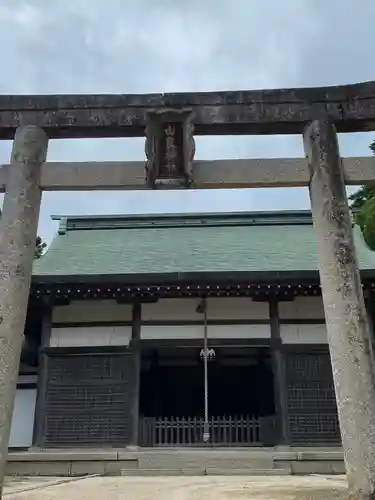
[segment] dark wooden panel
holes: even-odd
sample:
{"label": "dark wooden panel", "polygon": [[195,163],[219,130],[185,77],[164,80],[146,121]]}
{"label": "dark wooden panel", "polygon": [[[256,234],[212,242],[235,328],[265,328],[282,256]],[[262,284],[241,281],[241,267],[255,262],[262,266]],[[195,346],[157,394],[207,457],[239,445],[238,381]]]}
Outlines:
{"label": "dark wooden panel", "polygon": [[275,429],[278,433],[275,443],[286,444],[289,442],[289,432],[287,412],[287,390],[286,375],[285,354],[282,349],[282,342],[280,328],[280,322],[279,305],[276,297],[272,297],[269,302],[270,327],[271,339],[271,349],[273,373],[273,385],[274,399],[276,414],[276,422]]}
{"label": "dark wooden panel", "polygon": [[340,435],[330,357],[327,349],[326,351],[290,352],[286,354],[287,405],[289,431],[292,444],[327,444],[340,442]]}
{"label": "dark wooden panel", "polygon": [[33,445],[39,447],[42,445],[44,437],[44,422],[47,387],[47,357],[43,349],[50,343],[52,316],[52,307],[48,297],[43,297],[43,313],[41,329],[41,339],[39,349],[38,377],[37,386],[37,393],[34,424],[33,437]]}
{"label": "dark wooden panel", "polygon": [[95,355],[59,355],[49,356],[45,424],[45,444],[52,446],[87,445],[112,445],[121,446],[126,444],[130,441],[133,430],[132,403],[135,395],[134,391],[135,367],[133,352],[128,353]]}

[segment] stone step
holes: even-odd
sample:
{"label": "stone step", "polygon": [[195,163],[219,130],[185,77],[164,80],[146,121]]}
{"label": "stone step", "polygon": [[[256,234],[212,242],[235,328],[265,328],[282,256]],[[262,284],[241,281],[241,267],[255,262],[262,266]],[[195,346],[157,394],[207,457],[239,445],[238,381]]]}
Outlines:
{"label": "stone step", "polygon": [[220,469],[212,468],[214,469],[207,468],[204,475],[209,475],[238,476],[280,476],[291,475],[291,469],[228,469]]}
{"label": "stone step", "polygon": [[240,455],[232,453],[224,454],[219,454],[207,452],[195,453],[184,453],[173,453],[147,454],[141,454],[139,457],[139,468],[148,470],[153,469],[169,470],[204,469],[214,469],[229,470],[233,469],[246,470],[252,469],[259,470],[265,470],[274,468],[273,460],[272,456],[264,457],[255,457],[244,454]]}
{"label": "stone step", "polygon": [[202,476],[206,475],[205,473],[205,469],[144,469],[140,468],[135,470],[125,469],[121,470],[121,476],[166,476],[164,477],[173,476]]}
{"label": "stone step", "polygon": [[135,470],[125,469],[121,470],[121,476],[145,476],[143,477],[161,476],[165,477],[172,476],[245,476],[249,477],[254,476],[283,476],[292,474],[290,469],[228,469],[208,468],[206,469],[133,469]]}

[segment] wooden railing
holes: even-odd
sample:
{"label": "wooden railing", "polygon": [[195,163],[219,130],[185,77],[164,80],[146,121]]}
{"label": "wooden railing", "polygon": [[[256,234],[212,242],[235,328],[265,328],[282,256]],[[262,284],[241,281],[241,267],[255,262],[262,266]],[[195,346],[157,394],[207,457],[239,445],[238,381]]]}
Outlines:
{"label": "wooden railing", "polygon": [[[275,419],[273,416],[269,417],[260,417],[245,416],[241,417],[211,417],[209,420],[210,432],[211,436],[208,445],[215,446],[257,446],[273,444],[275,433]],[[204,419],[199,417],[169,418],[142,417],[140,420],[140,430],[139,435],[140,441],[140,445],[144,447],[165,446],[198,446],[205,445],[203,441]]]}

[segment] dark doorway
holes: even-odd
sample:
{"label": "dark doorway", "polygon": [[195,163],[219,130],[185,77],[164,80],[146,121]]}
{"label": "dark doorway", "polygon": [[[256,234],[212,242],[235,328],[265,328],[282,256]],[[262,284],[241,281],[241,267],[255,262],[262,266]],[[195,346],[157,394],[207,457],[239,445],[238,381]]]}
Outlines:
{"label": "dark doorway", "polygon": [[209,413],[214,416],[231,415],[238,417],[243,416],[263,417],[274,413],[273,376],[269,353],[267,348],[223,347],[218,350],[217,358],[209,363],[208,369],[209,403]]}
{"label": "dark doorway", "polygon": [[[214,358],[208,362],[208,389],[209,413],[211,417],[232,416],[266,416],[274,414],[273,375],[268,348],[220,346],[214,348]],[[174,347],[175,348],[146,349],[142,356],[141,388],[140,393],[140,416],[161,418],[178,417],[204,417],[204,367],[200,347]]]}
{"label": "dark doorway", "polygon": [[153,417],[189,417],[204,415],[204,394],[203,365],[199,357],[199,349],[193,348],[164,348],[145,351],[142,356],[140,402],[140,412],[142,416]]}

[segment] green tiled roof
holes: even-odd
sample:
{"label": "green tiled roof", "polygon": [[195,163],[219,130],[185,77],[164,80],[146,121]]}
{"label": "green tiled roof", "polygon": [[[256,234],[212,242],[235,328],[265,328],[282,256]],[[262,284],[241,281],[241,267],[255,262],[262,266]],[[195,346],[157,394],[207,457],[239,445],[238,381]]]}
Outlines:
{"label": "green tiled roof", "polygon": [[[60,228],[45,256],[35,263],[33,273],[36,278],[58,276],[139,275],[160,275],[172,273],[223,272],[272,272],[317,271],[316,247],[310,212],[265,212],[225,214],[164,215],[96,217],[54,217],[60,220]],[[355,240],[361,270],[375,270],[375,254],[366,245],[359,229],[355,226]]]}

